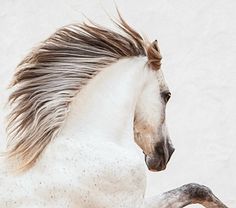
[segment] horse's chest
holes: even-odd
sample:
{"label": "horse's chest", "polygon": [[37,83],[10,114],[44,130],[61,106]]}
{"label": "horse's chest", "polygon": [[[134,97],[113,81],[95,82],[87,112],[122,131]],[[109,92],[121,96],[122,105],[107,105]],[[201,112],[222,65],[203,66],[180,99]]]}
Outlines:
{"label": "horse's chest", "polygon": [[[77,200],[81,207],[127,207],[138,207],[142,202],[146,183],[144,163],[138,155],[123,148],[110,144],[98,146],[87,146],[86,144],[81,146],[80,150],[78,150],[78,159],[70,165],[72,169],[77,169],[77,175],[73,174],[75,176],[74,181],[78,195],[75,200]],[[137,206],[133,205],[137,204]]]}
{"label": "horse's chest", "polygon": [[108,178],[115,180],[121,179],[123,177],[133,176],[135,178],[139,177],[142,173],[144,161],[140,159],[138,155],[133,152],[129,152],[127,149],[108,144],[108,145],[100,147],[87,148],[91,151],[81,151],[82,153],[83,162],[77,166],[83,165],[88,171],[89,169],[91,175],[96,175],[99,173]]}

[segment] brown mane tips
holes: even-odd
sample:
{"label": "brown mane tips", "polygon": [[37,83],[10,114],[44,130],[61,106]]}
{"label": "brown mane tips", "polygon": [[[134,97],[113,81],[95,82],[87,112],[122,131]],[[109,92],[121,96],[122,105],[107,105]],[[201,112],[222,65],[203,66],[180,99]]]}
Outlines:
{"label": "brown mane tips", "polygon": [[160,50],[158,46],[157,40],[153,41],[147,48],[147,52],[148,62],[149,67],[153,69],[154,70],[159,70],[161,66],[161,61],[162,57],[160,53]]}

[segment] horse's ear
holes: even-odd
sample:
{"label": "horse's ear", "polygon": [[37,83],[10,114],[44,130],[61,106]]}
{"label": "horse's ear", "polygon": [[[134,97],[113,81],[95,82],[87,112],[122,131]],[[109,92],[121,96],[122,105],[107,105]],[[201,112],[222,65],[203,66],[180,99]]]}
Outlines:
{"label": "horse's ear", "polygon": [[154,41],[153,41],[152,45],[154,49],[156,49],[159,53],[160,51],[158,45],[158,41],[156,40]]}
{"label": "horse's ear", "polygon": [[148,46],[147,51],[148,63],[149,67],[150,67],[155,70],[159,70],[161,66],[161,61],[162,57],[160,53],[160,50],[158,46],[157,40],[154,41]]}

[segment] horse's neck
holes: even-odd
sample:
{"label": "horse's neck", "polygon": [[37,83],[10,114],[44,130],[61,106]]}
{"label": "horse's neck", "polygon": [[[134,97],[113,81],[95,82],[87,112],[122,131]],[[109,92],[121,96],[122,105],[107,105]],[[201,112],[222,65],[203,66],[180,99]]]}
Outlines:
{"label": "horse's neck", "polygon": [[77,139],[77,141],[85,140],[87,141],[95,139],[96,140],[104,140],[123,144],[133,143],[133,123],[135,107],[138,97],[142,90],[145,80],[145,74],[147,70],[144,70],[145,60],[143,57],[121,60],[105,69],[104,69],[88,83],[76,97],[72,104],[68,118],[62,131],[63,136]]}

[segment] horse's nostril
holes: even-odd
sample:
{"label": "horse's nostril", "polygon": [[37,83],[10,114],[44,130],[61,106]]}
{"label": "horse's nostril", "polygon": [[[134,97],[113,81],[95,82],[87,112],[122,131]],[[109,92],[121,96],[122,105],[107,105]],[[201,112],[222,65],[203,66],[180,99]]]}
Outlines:
{"label": "horse's nostril", "polygon": [[171,157],[175,150],[176,149],[170,146],[169,149],[168,156],[165,161],[166,161],[166,165],[168,163]]}
{"label": "horse's nostril", "polygon": [[170,152],[170,156],[174,153],[175,149],[176,148],[171,148]]}

